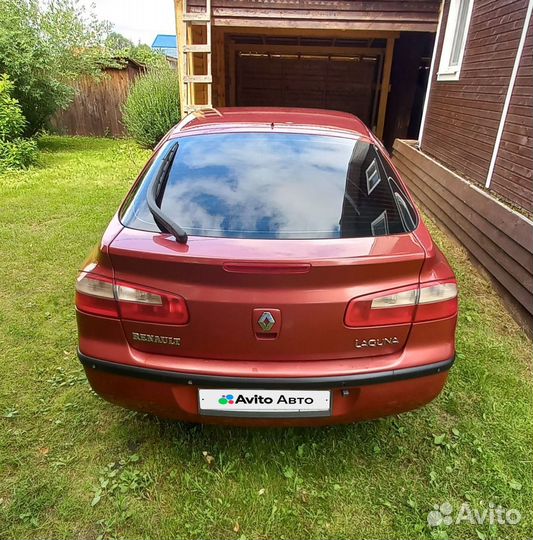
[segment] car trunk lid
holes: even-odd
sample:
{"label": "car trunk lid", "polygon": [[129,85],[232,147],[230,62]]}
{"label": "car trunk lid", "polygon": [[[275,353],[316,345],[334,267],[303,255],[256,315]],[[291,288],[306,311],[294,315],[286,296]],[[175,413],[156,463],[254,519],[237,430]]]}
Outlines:
{"label": "car trunk lid", "polygon": [[368,238],[309,240],[256,240],[202,237],[190,237],[187,245],[179,244],[169,235],[124,228],[110,245],[109,251],[116,281],[179,295],[186,300],[190,318],[188,324],[178,325],[126,320],[121,321],[131,347],[148,352],[205,359],[278,360],[299,360],[306,361],[363,357],[394,353],[402,349],[407,341],[411,324],[404,324],[367,328],[348,328],[343,321],[349,300],[357,297],[402,286],[417,285],[425,254],[413,234],[407,234]]}

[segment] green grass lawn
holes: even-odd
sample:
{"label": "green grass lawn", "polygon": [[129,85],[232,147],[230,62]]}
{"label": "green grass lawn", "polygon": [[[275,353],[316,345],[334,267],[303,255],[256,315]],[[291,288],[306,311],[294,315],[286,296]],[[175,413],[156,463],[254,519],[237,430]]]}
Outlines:
{"label": "green grass lawn", "polygon": [[[458,357],[443,395],[426,408],[399,416],[355,425],[316,429],[248,429],[186,426],[123,410],[101,400],[90,390],[76,356],[76,330],[73,306],[73,286],[80,264],[99,237],[149,154],[129,142],[100,139],[47,137],[41,140],[41,165],[28,171],[0,175],[0,538],[161,538],[268,538],[277,539],[316,538],[377,539],[410,538],[532,538],[533,391],[531,381],[531,344],[504,309],[492,286],[473,267],[462,248],[429,223],[435,237],[457,272],[461,293]],[[462,524],[429,528],[426,514],[446,500],[457,510],[464,501],[482,513],[491,504],[519,510],[523,516],[519,525]]]}

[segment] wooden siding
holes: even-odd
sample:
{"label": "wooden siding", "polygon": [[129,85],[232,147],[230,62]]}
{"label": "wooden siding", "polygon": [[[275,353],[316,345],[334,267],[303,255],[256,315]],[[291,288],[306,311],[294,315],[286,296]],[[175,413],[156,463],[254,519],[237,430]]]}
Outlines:
{"label": "wooden siding", "polygon": [[428,213],[454,235],[484,267],[519,308],[524,319],[530,322],[533,311],[533,246],[531,242],[533,235],[533,222],[494,199],[483,190],[468,182],[439,163],[421,152],[406,141],[397,140],[394,145],[393,161],[415,197]]}
{"label": "wooden siding", "polygon": [[[460,77],[459,81],[438,81],[437,77],[450,1],[446,0],[443,15],[443,21],[437,48],[435,67],[428,105],[421,149],[459,174],[481,185],[485,184],[505,99],[522,30],[527,6],[527,0],[475,0]],[[510,202],[528,210],[533,210],[533,194],[531,178],[531,166],[527,172],[531,148],[531,99],[533,83],[526,73],[531,67],[531,45],[522,57],[527,59],[522,66],[503,139],[505,148],[499,159],[495,177],[494,191]]]}
{"label": "wooden siding", "polygon": [[528,210],[533,212],[533,83],[532,79],[533,67],[533,27],[529,26],[528,32],[513,92],[492,178],[491,188],[494,192]]}
{"label": "wooden siding", "polygon": [[90,77],[83,77],[76,84],[77,95],[69,107],[53,116],[51,120],[51,125],[54,130],[68,135],[105,136],[121,137],[126,133],[122,121],[122,107],[127,97],[130,86],[141,71],[140,67],[129,64],[125,69],[107,69],[104,77],[100,80],[96,80]]}
{"label": "wooden siding", "polygon": [[[390,0],[361,1],[341,0],[212,0],[212,10],[213,24],[217,26],[284,28],[304,28],[350,30],[401,30],[435,32],[437,24],[440,0],[412,0],[408,1]],[[187,0],[191,11],[201,11],[205,4],[205,0]]]}

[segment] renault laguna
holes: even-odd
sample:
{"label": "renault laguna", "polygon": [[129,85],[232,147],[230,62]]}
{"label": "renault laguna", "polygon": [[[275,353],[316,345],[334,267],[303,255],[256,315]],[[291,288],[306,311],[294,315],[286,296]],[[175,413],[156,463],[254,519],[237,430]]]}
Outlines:
{"label": "renault laguna", "polygon": [[353,422],[395,414],[425,405],[441,392],[455,357],[455,332],[458,308],[456,279],[448,263],[432,239],[394,165],[380,142],[360,120],[350,114],[310,109],[226,108],[188,115],[162,139],[82,270],[76,282],[76,308],[79,337],[79,356],[93,390],[108,401],[124,407],[182,421],[250,425],[318,425]]}

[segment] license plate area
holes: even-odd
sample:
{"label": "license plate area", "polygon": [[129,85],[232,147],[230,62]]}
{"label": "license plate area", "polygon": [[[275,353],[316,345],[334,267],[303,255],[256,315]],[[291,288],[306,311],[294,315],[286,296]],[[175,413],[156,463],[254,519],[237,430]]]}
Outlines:
{"label": "license plate area", "polygon": [[282,389],[272,390],[250,389],[245,390],[233,389],[198,389],[198,395],[199,411],[201,415],[267,418],[289,418],[330,416],[332,408],[331,392],[327,390],[286,390]]}

